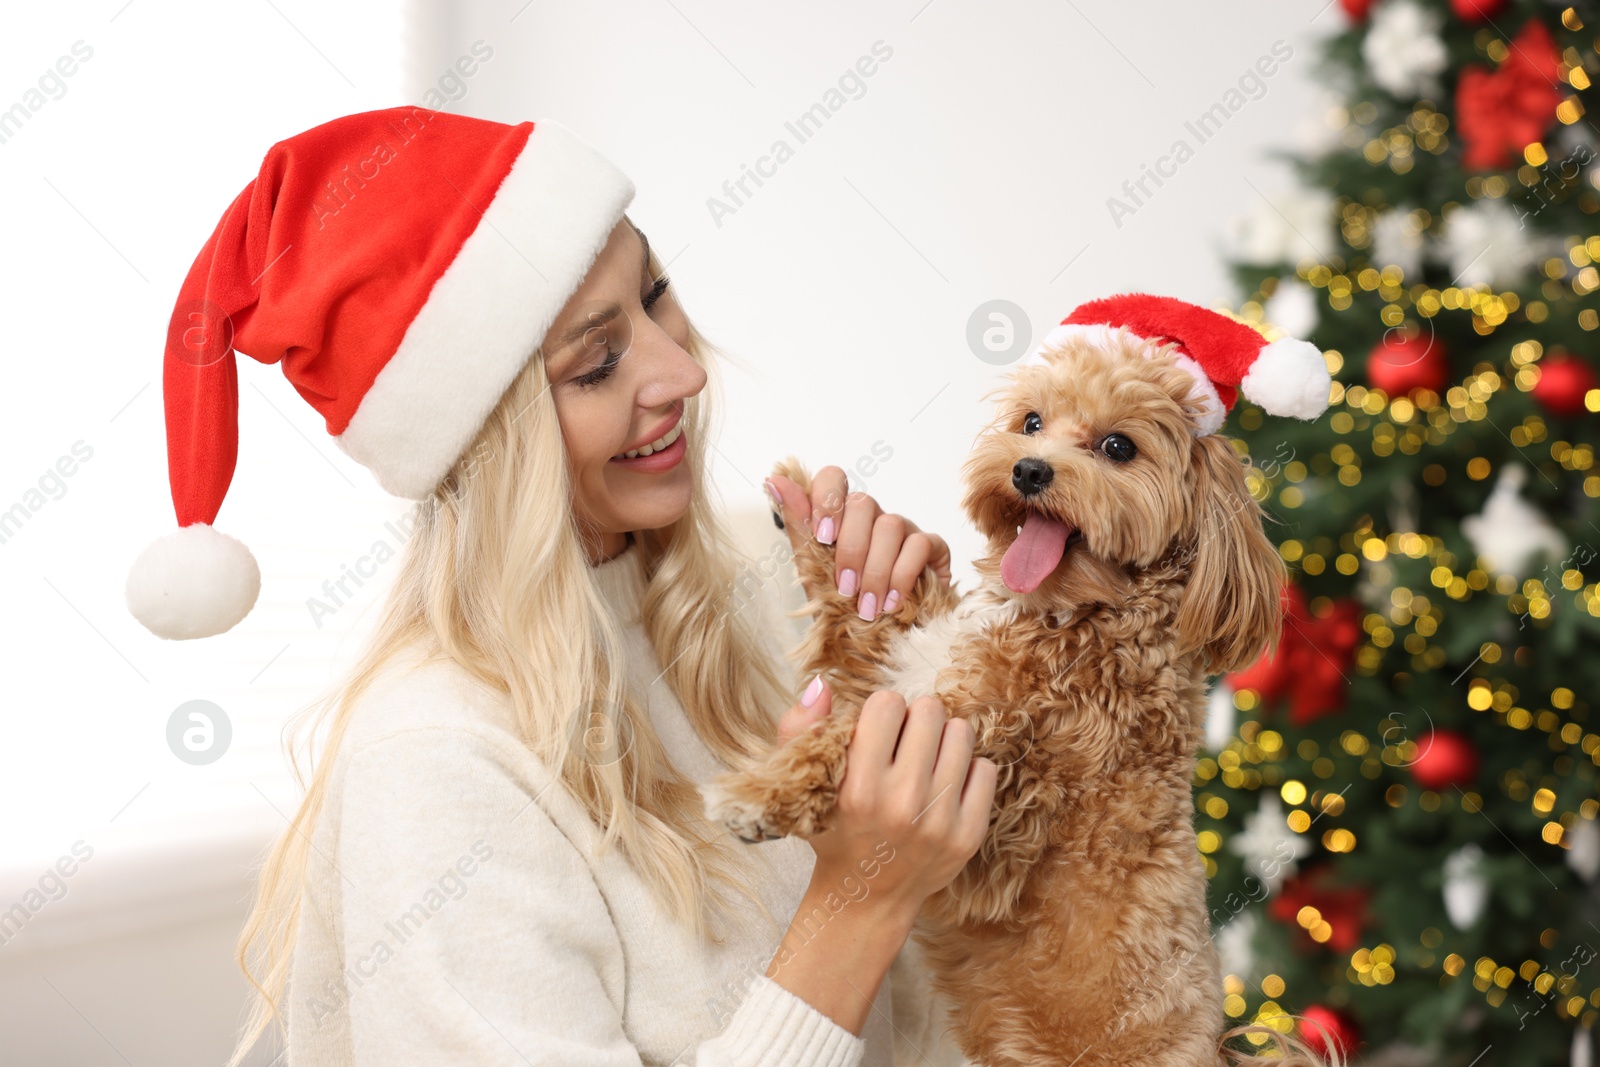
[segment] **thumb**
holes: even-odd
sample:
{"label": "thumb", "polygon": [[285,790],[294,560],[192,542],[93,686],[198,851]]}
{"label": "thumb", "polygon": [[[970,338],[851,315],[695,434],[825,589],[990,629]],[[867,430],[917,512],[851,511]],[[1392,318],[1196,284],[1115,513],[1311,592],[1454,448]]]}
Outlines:
{"label": "thumb", "polygon": [[[799,735],[831,711],[831,690],[821,675],[816,675],[800,700],[783,714],[777,726],[777,737],[780,745]],[[809,707],[805,703],[807,697],[813,698]]]}
{"label": "thumb", "polygon": [[780,526],[789,536],[792,548],[797,548],[800,542],[800,530],[810,531],[810,502],[806,493],[796,483],[782,475],[774,474],[765,479],[780,500],[779,510],[774,516]]}

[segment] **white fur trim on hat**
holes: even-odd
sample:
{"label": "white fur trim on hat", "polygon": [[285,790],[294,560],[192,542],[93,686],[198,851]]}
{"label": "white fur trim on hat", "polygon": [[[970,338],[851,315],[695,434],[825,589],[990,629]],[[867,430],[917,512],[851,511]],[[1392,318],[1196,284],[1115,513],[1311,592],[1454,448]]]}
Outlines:
{"label": "white fur trim on hat", "polygon": [[1292,338],[1281,338],[1263,346],[1240,383],[1240,392],[1271,415],[1313,419],[1327,410],[1330,398],[1331,378],[1322,352],[1309,342]]}
{"label": "white fur trim on hat", "polygon": [[[1174,350],[1170,352],[1178,366],[1187,372],[1194,380],[1193,392],[1205,401],[1195,415],[1194,433],[1198,437],[1216,432],[1224,422],[1226,412],[1214,385],[1203,369],[1195,360],[1180,352]],[[1059,347],[1072,337],[1080,338],[1109,347],[1119,332],[1104,324],[1057,324],[1018,365],[1038,365],[1046,363],[1045,352]],[[1146,340],[1146,355],[1153,355],[1162,350],[1162,346]]]}
{"label": "white fur trim on hat", "polygon": [[1049,331],[1026,357],[1019,361],[1018,366],[1046,364],[1045,351],[1062,346],[1069,338],[1081,337],[1107,344],[1112,338],[1111,330],[1103,325],[1058,324]]}
{"label": "white fur trim on hat", "polygon": [[126,579],[125,594],[129,611],[156,636],[172,640],[206,637],[224,632],[242,620],[256,602],[260,586],[260,571],[252,554],[242,542],[203,523],[193,523],[154,540],[135,560]]}
{"label": "white fur trim on hat", "polygon": [[1179,366],[1188,372],[1194,380],[1192,393],[1199,396],[1203,402],[1200,408],[1195,414],[1195,436],[1203,436],[1213,433],[1220,429],[1225,419],[1226,411],[1214,384],[1198,363],[1190,357],[1177,351],[1171,351],[1172,355]]}
{"label": "white fur trim on hat", "polygon": [[534,354],[561,309],[581,283],[636,192],[630,179],[586,142],[556,122],[540,119],[480,220],[409,325],[397,349],[374,379],[344,431],[335,438],[342,450],[373,471],[382,487],[399,497],[425,499],[469,445],[512,380]]}

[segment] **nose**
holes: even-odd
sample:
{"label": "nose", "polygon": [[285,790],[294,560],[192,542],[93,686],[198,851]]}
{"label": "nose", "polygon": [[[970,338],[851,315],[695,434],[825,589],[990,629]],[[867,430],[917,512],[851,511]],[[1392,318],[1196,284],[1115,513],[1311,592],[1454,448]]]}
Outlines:
{"label": "nose", "polygon": [[1013,467],[1012,481],[1015,488],[1025,497],[1031,497],[1043,491],[1053,480],[1053,469],[1047,462],[1034,457],[1020,459]]}

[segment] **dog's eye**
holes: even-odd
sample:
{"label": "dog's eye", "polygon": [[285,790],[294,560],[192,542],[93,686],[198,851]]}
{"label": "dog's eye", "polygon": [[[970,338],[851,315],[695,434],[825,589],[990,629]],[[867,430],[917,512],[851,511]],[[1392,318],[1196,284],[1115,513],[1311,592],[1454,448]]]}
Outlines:
{"label": "dog's eye", "polygon": [[1102,453],[1115,462],[1124,463],[1131,461],[1137,454],[1137,448],[1129,438],[1119,433],[1112,433],[1103,438],[1099,446]]}
{"label": "dog's eye", "polygon": [[1029,435],[1036,433],[1042,428],[1042,418],[1037,412],[1029,412],[1025,418],[1022,430],[1023,433]]}

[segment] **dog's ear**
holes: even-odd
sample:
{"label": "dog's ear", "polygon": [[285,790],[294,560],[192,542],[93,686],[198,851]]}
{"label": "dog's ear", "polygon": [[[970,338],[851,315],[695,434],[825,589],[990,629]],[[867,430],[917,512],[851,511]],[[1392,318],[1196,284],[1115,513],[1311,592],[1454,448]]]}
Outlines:
{"label": "dog's ear", "polygon": [[1243,463],[1228,438],[1214,433],[1196,438],[1192,449],[1191,472],[1194,483],[1192,532],[1196,540],[1192,571],[1178,615],[1180,649],[1184,652],[1203,651],[1208,674],[1239,670],[1253,662],[1265,650],[1276,649],[1281,623],[1281,593],[1286,567],[1262,527],[1262,511],[1246,486]]}

